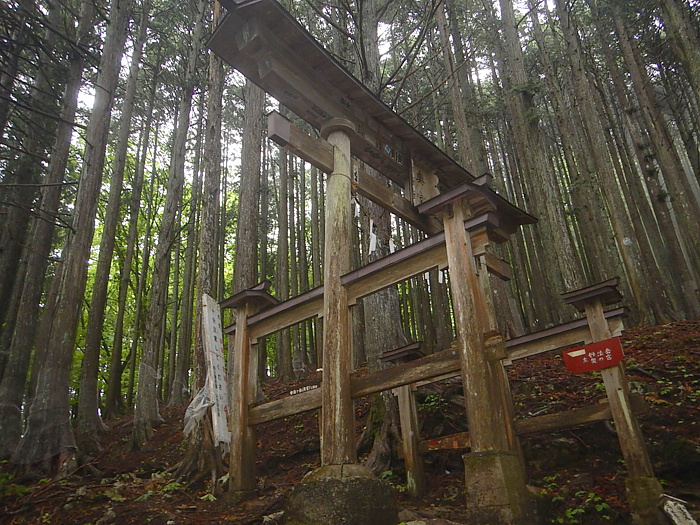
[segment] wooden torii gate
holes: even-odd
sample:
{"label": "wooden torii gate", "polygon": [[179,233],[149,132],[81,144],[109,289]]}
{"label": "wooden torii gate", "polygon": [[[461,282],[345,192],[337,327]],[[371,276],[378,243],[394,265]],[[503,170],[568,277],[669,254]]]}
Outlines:
{"label": "wooden torii gate", "polygon": [[[474,177],[403,120],[341,66],[274,0],[222,1],[229,13],[209,42],[210,49],[321,133],[319,137],[312,137],[275,112],[267,121],[270,138],[328,174],[323,287],[258,313],[242,296],[237,302],[236,334],[237,370],[234,374],[232,418],[238,430],[232,432],[230,481],[232,490],[244,492],[253,488],[249,466],[255,450],[250,432],[251,374],[250,344],[270,328],[279,329],[319,314],[324,317],[323,378],[321,389],[321,466],[353,466],[357,461],[351,377],[352,357],[350,310],[356,299],[435,267],[449,267],[457,340],[456,345],[465,392],[467,418],[471,439],[471,453],[464,456],[468,506],[475,523],[532,523],[531,509],[518,442],[513,430],[512,403],[501,360],[505,357],[505,342],[497,332],[486,269],[502,277],[508,274],[508,264],[492,255],[489,248],[493,242],[503,242],[521,226],[536,220],[489,189],[490,176]],[[353,189],[430,235],[427,240],[351,273],[351,202]],[[403,189],[398,191],[363,172],[363,162]]]}

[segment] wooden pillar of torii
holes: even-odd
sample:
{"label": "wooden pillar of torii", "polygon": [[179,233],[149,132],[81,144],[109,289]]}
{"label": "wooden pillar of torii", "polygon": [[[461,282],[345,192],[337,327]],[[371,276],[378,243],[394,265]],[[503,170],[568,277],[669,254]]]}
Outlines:
{"label": "wooden pillar of torii", "polygon": [[[511,400],[501,361],[505,356],[505,341],[495,330],[495,313],[489,297],[484,271],[478,271],[481,265],[472,248],[472,238],[463,225],[472,215],[470,202],[479,197],[479,187],[465,183],[418,206],[421,212],[437,215],[443,221],[457,339],[456,344],[460,356],[461,370],[471,447],[471,452],[464,455],[467,510],[475,523],[513,523],[524,524],[533,522],[531,498],[526,488],[525,473],[517,439],[514,432]],[[489,231],[480,232],[483,246],[489,244]]]}
{"label": "wooden pillar of torii", "polygon": [[351,395],[350,376],[352,369],[351,320],[346,287],[341,284],[341,276],[351,270],[351,153],[350,136],[356,130],[350,121],[343,119],[331,119],[321,130],[322,135],[333,147],[333,169],[328,178],[326,201],[325,250],[324,257],[324,308],[322,405],[321,418],[321,465],[339,465],[357,462],[355,442],[354,407]]}

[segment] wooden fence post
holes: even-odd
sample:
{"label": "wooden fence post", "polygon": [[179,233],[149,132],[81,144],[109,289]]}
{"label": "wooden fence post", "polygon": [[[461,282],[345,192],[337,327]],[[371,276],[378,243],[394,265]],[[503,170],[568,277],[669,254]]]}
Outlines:
{"label": "wooden fence post", "polygon": [[493,350],[505,350],[505,344],[487,346],[486,339],[491,327],[493,313],[483,292],[477,273],[471,238],[464,225],[471,214],[467,198],[476,190],[466,185],[462,190],[441,201],[441,197],[432,200],[438,204],[424,203],[423,207],[441,216],[443,222],[457,338],[457,348],[460,355],[462,377],[471,445],[471,452],[464,455],[467,509],[473,522],[480,523],[524,524],[533,523],[533,504],[526,487],[522,460],[513,446],[514,429],[505,400],[507,396],[501,377],[497,377],[500,359],[506,357]]}
{"label": "wooden fence post", "polygon": [[[419,450],[419,426],[415,396],[411,385],[404,385],[394,389],[398,402],[403,455],[407,479],[407,487],[410,494],[416,497],[424,495],[426,486],[424,466]],[[379,359],[395,363],[404,363],[425,356],[420,349],[420,343],[414,343],[404,347],[384,353]]]}
{"label": "wooden fence post", "polygon": [[[662,491],[662,487],[655,477],[641,431],[630,402],[628,384],[623,364],[620,363],[612,367],[600,370],[628,475],[626,482],[626,491],[635,523],[654,525],[667,523],[659,506]],[[602,341],[613,337],[603,311],[603,305],[621,301],[621,297],[616,288],[619,279],[611,280],[563,295],[566,302],[575,306],[585,313],[590,329],[592,342]]]}
{"label": "wooden fence post", "polygon": [[264,307],[278,302],[266,292],[270,283],[266,281],[252,289],[245,290],[220,303],[221,308],[233,308],[236,323],[233,348],[229,351],[228,363],[229,387],[229,427],[231,434],[229,465],[229,496],[232,501],[240,501],[249,497],[256,487],[255,469],[255,454],[256,440],[254,427],[249,424],[249,406],[255,402],[257,397],[257,378],[258,352],[253,350],[247,319]]}

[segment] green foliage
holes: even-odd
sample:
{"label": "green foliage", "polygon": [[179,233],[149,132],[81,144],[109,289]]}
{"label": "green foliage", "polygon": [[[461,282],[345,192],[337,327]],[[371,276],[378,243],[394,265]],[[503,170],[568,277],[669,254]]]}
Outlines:
{"label": "green foliage", "polygon": [[184,484],[180,482],[172,482],[165,485],[162,490],[163,493],[171,492],[179,490],[183,487]]}
{"label": "green foliage", "polygon": [[407,492],[408,488],[406,484],[401,483],[401,477],[394,475],[393,470],[389,470],[382,472],[379,476],[380,479],[385,481],[391,485],[397,492],[402,493]]}
{"label": "green foliage", "polygon": [[548,500],[547,514],[546,519],[548,523],[554,523],[571,525],[584,523],[584,516],[596,516],[598,520],[610,520],[610,505],[594,492],[586,490],[578,490],[572,494],[570,482],[575,480],[563,482],[560,474],[552,475],[543,478],[542,496]]}
{"label": "green foliage", "polygon": [[8,473],[0,473],[0,499],[11,496],[20,497],[32,492],[31,488],[20,484],[14,483],[14,476]]}
{"label": "green foliage", "polygon": [[440,413],[447,409],[449,402],[440,395],[436,394],[428,394],[423,400],[418,403],[418,409],[425,412],[432,413]]}

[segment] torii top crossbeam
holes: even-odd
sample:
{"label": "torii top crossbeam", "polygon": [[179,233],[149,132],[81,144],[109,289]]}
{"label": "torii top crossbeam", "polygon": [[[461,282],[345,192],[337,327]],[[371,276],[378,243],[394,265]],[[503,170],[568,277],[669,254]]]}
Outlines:
{"label": "torii top crossbeam", "polygon": [[[353,155],[396,183],[404,190],[406,197],[379,187],[359,169],[354,170],[354,183],[361,194],[383,206],[425,232],[433,235],[442,229],[435,219],[414,207],[458,185],[466,185],[474,212],[496,211],[503,222],[511,225],[507,233],[512,234],[519,225],[535,222],[534,218],[490,190],[483,176],[477,179],[398,115],[349,72],[275,0],[223,0],[229,13],[209,41],[209,47],[223,59],[315,128],[320,129],[333,118],[345,118],[354,125],[355,131],[351,137],[351,150]],[[307,137],[296,152],[326,173],[330,172],[322,158],[330,156],[332,151],[327,142]],[[275,133],[281,129],[289,135],[289,127],[279,115],[270,115],[270,138],[288,147],[289,136],[282,137]],[[304,155],[303,149],[316,153]]]}
{"label": "torii top crossbeam", "polygon": [[460,183],[473,180],[474,176],[445,154],[386,105],[337,61],[275,0],[222,1],[229,13],[209,41],[209,48],[260,87],[317,129],[334,116],[346,118],[354,123],[358,131],[356,140],[363,144],[353,144],[353,154],[404,188],[410,179],[409,152],[434,168],[440,181],[448,189]]}

